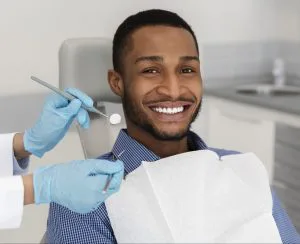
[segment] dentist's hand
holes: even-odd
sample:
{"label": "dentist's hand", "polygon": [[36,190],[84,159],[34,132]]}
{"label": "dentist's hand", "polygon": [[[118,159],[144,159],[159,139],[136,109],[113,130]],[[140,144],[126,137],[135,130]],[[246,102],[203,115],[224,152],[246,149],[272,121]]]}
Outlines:
{"label": "dentist's hand", "polygon": [[[74,161],[67,163],[50,166],[42,167],[36,170],[33,175],[34,193],[35,204],[54,202],[66,207],[75,212],[83,214],[88,213],[98,208],[100,204],[104,202],[108,197],[119,190],[123,177],[124,171],[124,167],[121,161],[112,162],[99,159],[90,159],[88,160]],[[105,194],[102,192],[108,178],[109,174],[113,174],[113,177]]]}
{"label": "dentist's hand", "polygon": [[65,90],[78,98],[70,102],[66,99],[61,96],[56,94],[50,95],[46,101],[42,112],[39,119],[33,127],[25,131],[24,138],[24,147],[26,151],[31,153],[39,157],[41,157],[47,152],[55,147],[58,142],[62,139],[68,130],[74,119],[76,117],[79,124],[84,128],[88,128],[90,121],[87,111],[81,108],[81,104],[84,103],[88,107],[93,107],[93,100],[85,94],[79,90],[74,88]]}

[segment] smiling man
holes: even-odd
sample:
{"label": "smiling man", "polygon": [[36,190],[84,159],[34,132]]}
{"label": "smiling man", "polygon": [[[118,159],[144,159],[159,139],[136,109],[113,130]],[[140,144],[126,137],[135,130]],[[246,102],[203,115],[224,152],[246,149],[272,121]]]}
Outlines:
{"label": "smiling man", "polygon": [[[180,28],[169,25],[146,25],[148,19],[152,13],[154,22],[159,12],[151,11],[144,17],[142,13],[139,20],[140,27],[134,30],[124,39],[124,28],[128,22],[132,21],[140,16],[132,16],[120,26],[114,38],[114,50],[113,55],[114,71],[109,71],[109,82],[112,90],[118,95],[122,97],[128,134],[160,157],[165,157],[188,151],[187,136],[191,124],[196,117],[201,106],[202,88],[202,82],[199,63],[198,49],[193,35],[187,24],[185,28]],[[177,23],[176,16],[162,11],[168,21]],[[145,26],[142,25],[145,20]]]}
{"label": "smiling man", "polygon": [[[127,130],[121,130],[112,151],[100,157],[112,160],[116,154],[124,162],[125,174],[129,174],[141,165],[141,161],[155,161],[162,158],[194,150],[209,149],[199,136],[190,131],[190,126],[200,112],[203,89],[200,69],[198,44],[195,36],[190,26],[180,17],[174,13],[162,10],[147,10],[128,17],[118,28],[113,39],[113,60],[114,70],[110,70],[108,74],[110,84],[112,91],[122,98],[123,107],[127,125]],[[104,204],[92,213],[83,215],[77,214],[57,204],[51,204],[46,235],[48,243],[117,243]],[[300,243],[300,239],[286,213],[281,207],[276,196],[273,192],[273,215],[284,243]],[[220,156],[237,153],[231,151],[212,149]]]}

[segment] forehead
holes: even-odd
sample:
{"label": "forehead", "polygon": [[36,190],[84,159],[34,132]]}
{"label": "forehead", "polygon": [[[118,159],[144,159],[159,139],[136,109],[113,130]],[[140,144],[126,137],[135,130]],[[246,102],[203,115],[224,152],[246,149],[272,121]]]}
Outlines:
{"label": "forehead", "polygon": [[172,55],[175,56],[184,56],[189,55],[194,56],[198,56],[195,42],[192,35],[186,30],[182,28],[165,26],[147,26],[139,29],[134,32],[131,37],[131,49],[127,54],[134,57],[141,56],[153,55],[168,56]]}

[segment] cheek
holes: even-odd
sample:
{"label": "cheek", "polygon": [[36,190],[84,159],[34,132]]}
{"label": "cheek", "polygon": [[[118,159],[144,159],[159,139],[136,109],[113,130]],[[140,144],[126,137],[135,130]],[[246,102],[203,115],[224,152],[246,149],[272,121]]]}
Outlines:
{"label": "cheek", "polygon": [[198,84],[197,96],[201,99],[203,95],[203,89],[202,82],[199,86]]}
{"label": "cheek", "polygon": [[141,100],[141,101],[146,97],[154,90],[155,86],[151,80],[142,79],[140,78],[141,79],[136,79],[132,80],[131,85],[129,89],[131,90],[131,94],[134,96],[135,100]]}
{"label": "cheek", "polygon": [[197,80],[194,81],[189,84],[188,88],[191,92],[197,99],[198,101],[201,100],[203,94],[203,90],[202,81],[197,79]]}

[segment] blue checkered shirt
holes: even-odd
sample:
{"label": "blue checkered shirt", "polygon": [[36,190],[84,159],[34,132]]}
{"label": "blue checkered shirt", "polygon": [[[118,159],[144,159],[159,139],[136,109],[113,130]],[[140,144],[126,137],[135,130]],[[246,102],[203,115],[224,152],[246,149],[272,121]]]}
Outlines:
{"label": "blue checkered shirt", "polygon": [[[60,205],[52,203],[50,205],[46,237],[48,243],[117,243],[109,219],[106,209],[105,204],[100,205],[98,209],[88,214],[77,214]],[[125,130],[121,130],[113,148],[111,152],[99,157],[101,158],[111,160],[116,155],[121,154],[119,158],[124,162],[125,172],[127,174],[133,171],[141,165],[141,161],[155,161],[160,158],[145,147],[129,136]],[[273,215],[281,236],[283,243],[300,243],[300,237],[296,231],[287,214],[281,206],[280,202],[273,190],[272,194],[273,198]],[[199,150],[208,149],[206,145],[199,136],[192,132],[190,132],[188,136],[188,141],[190,150]],[[232,154],[236,154],[238,152],[209,148],[221,156]]]}

